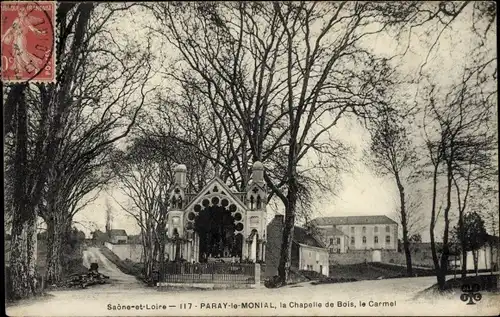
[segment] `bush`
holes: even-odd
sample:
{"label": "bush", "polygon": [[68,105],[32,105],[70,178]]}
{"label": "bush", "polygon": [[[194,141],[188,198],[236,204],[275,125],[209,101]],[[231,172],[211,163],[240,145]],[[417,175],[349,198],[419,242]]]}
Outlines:
{"label": "bush", "polygon": [[264,282],[264,286],[267,288],[276,288],[282,285],[280,284],[279,280],[279,276],[276,275],[272,277],[265,280]]}
{"label": "bush", "polygon": [[306,278],[310,280],[317,280],[325,277],[326,276],[318,272],[310,270],[300,270],[299,273],[303,275]]}
{"label": "bush", "polygon": [[341,277],[339,278],[329,277],[325,277],[321,279],[312,283],[313,285],[322,284],[339,283],[354,282],[358,280],[354,278],[345,278]]}

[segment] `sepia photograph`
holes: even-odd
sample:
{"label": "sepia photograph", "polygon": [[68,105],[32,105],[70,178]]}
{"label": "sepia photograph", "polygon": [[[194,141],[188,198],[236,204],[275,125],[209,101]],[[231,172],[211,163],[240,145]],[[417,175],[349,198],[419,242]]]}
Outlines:
{"label": "sepia photograph", "polygon": [[500,316],[500,250],[497,75],[497,5],[495,1],[162,1],[128,2],[1,1],[1,72],[4,138],[4,314],[10,316]]}

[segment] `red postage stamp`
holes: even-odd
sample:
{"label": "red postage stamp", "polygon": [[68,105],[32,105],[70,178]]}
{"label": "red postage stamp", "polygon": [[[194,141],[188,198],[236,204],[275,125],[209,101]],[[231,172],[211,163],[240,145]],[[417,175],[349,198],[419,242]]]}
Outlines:
{"label": "red postage stamp", "polygon": [[1,78],[4,83],[16,83],[29,81],[36,82],[54,82],[56,62],[55,57],[55,26],[56,2],[42,1],[6,1],[1,3],[1,17],[2,21],[1,28],[2,72]]}

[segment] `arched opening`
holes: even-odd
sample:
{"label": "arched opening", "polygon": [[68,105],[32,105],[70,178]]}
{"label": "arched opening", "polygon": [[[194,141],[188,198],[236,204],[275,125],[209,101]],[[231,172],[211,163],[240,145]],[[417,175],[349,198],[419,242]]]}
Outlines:
{"label": "arched opening", "polygon": [[257,198],[257,209],[261,209],[262,207],[262,200],[260,195],[258,195]]}
{"label": "arched opening", "polygon": [[235,236],[235,229],[234,218],[231,214],[231,211],[226,208],[219,205],[214,205],[212,206],[206,206],[199,212],[194,221],[194,229],[199,237],[199,262],[207,262],[209,258],[222,258],[235,256],[236,257],[241,257],[241,242],[238,247],[237,236]]}

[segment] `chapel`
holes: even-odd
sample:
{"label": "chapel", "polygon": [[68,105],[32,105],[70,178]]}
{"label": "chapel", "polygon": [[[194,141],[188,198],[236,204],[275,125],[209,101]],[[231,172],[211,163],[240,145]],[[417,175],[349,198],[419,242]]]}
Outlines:
{"label": "chapel", "polygon": [[212,178],[200,192],[187,192],[187,167],[181,163],[175,167],[175,182],[170,197],[170,207],[167,217],[167,242],[165,251],[170,260],[184,260],[192,263],[217,261],[226,262],[260,262],[265,261],[266,235],[266,217],[267,191],[264,179],[264,167],[262,163],[257,161],[252,165],[252,176],[245,192],[234,192],[218,177]]}

